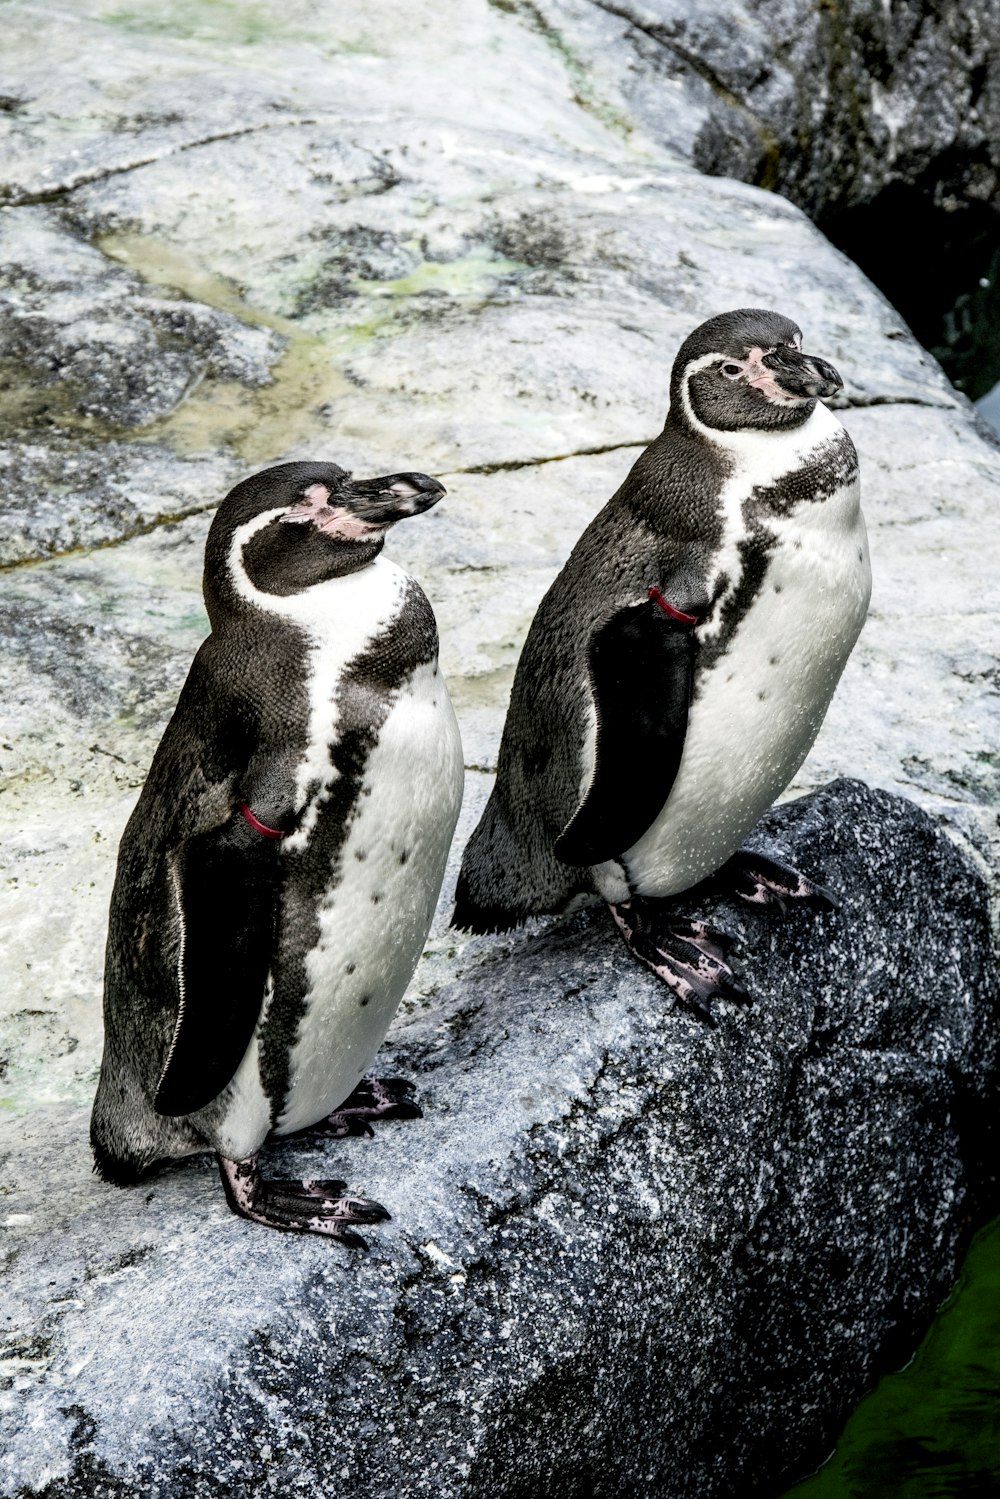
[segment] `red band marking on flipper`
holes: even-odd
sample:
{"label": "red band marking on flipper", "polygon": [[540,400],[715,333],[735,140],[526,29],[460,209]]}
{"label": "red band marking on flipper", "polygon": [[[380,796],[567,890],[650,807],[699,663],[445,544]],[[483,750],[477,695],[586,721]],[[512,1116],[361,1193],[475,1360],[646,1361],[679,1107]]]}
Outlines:
{"label": "red band marking on flipper", "polygon": [[648,597],[656,602],[663,612],[673,619],[687,625],[696,625],[701,621],[699,616],[686,613],[669,604],[658,588],[652,587],[647,590]]}
{"label": "red band marking on flipper", "polygon": [[241,813],[250,826],[267,838],[276,840],[287,836],[283,831],[271,828],[261,822],[254,814],[247,803],[241,801],[238,805]]}

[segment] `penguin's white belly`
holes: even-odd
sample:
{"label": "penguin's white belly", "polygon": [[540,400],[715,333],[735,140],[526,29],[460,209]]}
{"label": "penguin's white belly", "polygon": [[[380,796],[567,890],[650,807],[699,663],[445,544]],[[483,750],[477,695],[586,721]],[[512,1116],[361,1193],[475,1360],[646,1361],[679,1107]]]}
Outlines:
{"label": "penguin's white belly", "polygon": [[420,667],[399,692],[366,764],[363,787],[340,860],[340,878],[329,888],[319,911],[319,940],[306,959],[308,984],[305,1009],[290,1059],[290,1087],[275,1132],[282,1135],[316,1122],[340,1105],[365,1073],[383,1039],[420,956],[433,916],[462,797],[463,761],[458,727],[444,680],[434,663]]}
{"label": "penguin's white belly", "polygon": [[682,758],[670,795],[656,821],[622,859],[632,891],[662,897],[687,889],[719,868],[791,780],[811,748],[866,615],[871,583],[866,534],[855,481],[821,502],[806,503],[789,517],[768,519],[768,529],[778,538],[760,591],[721,657],[696,682]]}

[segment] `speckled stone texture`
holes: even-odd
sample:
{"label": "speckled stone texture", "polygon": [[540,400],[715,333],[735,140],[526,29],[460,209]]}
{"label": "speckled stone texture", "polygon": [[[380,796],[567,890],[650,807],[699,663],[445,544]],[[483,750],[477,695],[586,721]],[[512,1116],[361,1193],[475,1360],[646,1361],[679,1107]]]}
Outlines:
{"label": "speckled stone texture", "polygon": [[284,1238],[230,1217],[209,1161],[181,1163],[126,1194],[87,1179],[85,1143],[54,1116],[46,1156],[33,1152],[8,1209],[37,1211],[36,1182],[45,1180],[47,1235],[22,1247],[6,1282],[33,1334],[7,1405],[5,1491],[78,1499],[141,1493],[154,1499],[313,1493],[343,1496],[598,1499],[623,1493],[678,1499],[774,1492],[782,1471],[821,1451],[886,1354],[904,1348],[949,1285],[981,1177],[997,1023],[985,884],[928,817],[903,800],[843,780],[771,814],[756,840],[823,879],[841,898],[839,913],[774,919],[725,902],[703,909],[738,935],[739,965],[755,1000],[748,1012],[724,1004],[716,1031],[671,1008],[661,987],[631,962],[603,910],[590,910],[511,941],[504,961],[473,962],[396,1030],[386,1063],[418,1081],[426,1118],[379,1128],[376,1139],[273,1152],[290,1171],[348,1175],[390,1206],[395,1216],[360,1257],[321,1241]]}
{"label": "speckled stone texture", "polygon": [[787,0],[573,0],[510,0],[512,7],[572,36],[582,63],[607,86],[612,77],[623,93],[627,108],[661,143],[692,158],[702,170],[775,188],[821,221],[870,201],[894,182],[917,187],[949,212],[996,200],[1000,160],[997,126],[1000,115],[999,0],[972,0],[962,5],[857,0],[806,7]]}
{"label": "speckled stone texture", "polygon": [[[7,1],[0,86],[0,311],[8,337],[0,354],[0,948],[0,1185],[4,1494],[153,1493],[143,1463],[171,1499],[207,1493],[583,1494],[648,1487],[647,1460],[704,1495],[744,1464],[763,1478],[751,1445],[779,1407],[778,1465],[827,1431],[890,1337],[899,1349],[949,1277],[971,1204],[975,1134],[946,1100],[985,1088],[993,1057],[980,876],[998,897],[1000,448],[887,302],[787,198],[697,168],[755,174],[733,156],[704,159],[707,125],[749,119],[703,76],[706,67],[780,126],[822,28],[838,23],[857,79],[856,20],[888,13],[861,0],[800,19],[794,7],[655,6],[661,22],[685,18],[693,65],[590,0],[240,0]],[[419,1078],[428,1117],[341,1148],[285,1153],[289,1168],[344,1174],[397,1215],[364,1262],[233,1219],[208,1161],[174,1167],[127,1195],[92,1180],[85,1136],[100,1054],[102,953],[117,842],[206,624],[199,583],[210,512],[231,484],[260,465],[304,457],[336,460],[363,474],[422,469],[448,486],[442,505],[392,531],[386,552],[416,574],[434,605],[466,751],[466,800],[440,908],[385,1057]],[[859,450],[874,573],[872,612],[793,795],[849,774],[875,786],[776,814],[790,849],[849,892],[841,916],[775,926],[738,912],[758,1007],[710,1034],[670,1008],[598,914],[469,942],[446,928],[458,857],[488,793],[512,674],[534,609],[580,533],[663,423],[671,361],[684,335],[710,314],[739,305],[778,306],[847,380],[839,411]],[[898,171],[986,165],[966,89],[993,97],[991,48],[942,49],[959,9],[892,6],[893,86],[862,101],[864,161],[844,158],[864,194]],[[847,95],[821,85],[813,154],[782,156],[784,191],[819,192]],[[538,1479],[545,1448],[560,1465],[603,1454],[593,1471]],[[855,887],[840,871],[853,838],[867,845]],[[912,98],[914,37],[929,60]],[[783,61],[767,49],[797,28]]]}

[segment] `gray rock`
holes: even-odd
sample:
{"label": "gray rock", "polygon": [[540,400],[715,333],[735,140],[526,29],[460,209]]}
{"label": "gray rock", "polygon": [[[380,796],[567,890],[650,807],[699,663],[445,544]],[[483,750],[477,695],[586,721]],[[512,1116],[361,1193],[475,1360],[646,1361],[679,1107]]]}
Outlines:
{"label": "gray rock", "polygon": [[664,144],[712,175],[731,176],[777,190],[822,222],[871,201],[893,182],[918,187],[949,212],[995,200],[1000,170],[997,124],[1000,119],[1000,6],[996,0],[977,0],[961,7],[911,3],[886,7],[877,0],[809,8],[773,0],[708,1],[694,8],[680,0],[542,0],[522,5],[511,3],[529,26],[543,19],[555,34],[569,36],[584,66],[596,66],[607,88],[621,94],[619,105]]}
{"label": "gray rock", "polygon": [[[958,966],[981,949],[981,891],[960,860],[910,807],[840,791],[873,839],[915,828],[948,875],[942,930],[953,933],[944,984],[889,986],[898,951],[867,960],[874,916],[846,911],[835,947],[780,1001],[770,997],[803,929],[747,924],[762,1003],[711,1038],[672,1014],[591,918],[467,944],[448,931],[444,904],[389,1048],[422,1075],[429,1118],[335,1159],[399,1214],[364,1265],[332,1257],[328,1247],[254,1234],[227,1214],[207,1163],[172,1168],[140,1193],[118,1195],[90,1180],[84,1136],[100,1050],[101,953],[117,841],[193,653],[207,628],[198,585],[210,509],[240,474],[286,457],[329,457],[365,473],[417,467],[444,477],[447,501],[389,539],[432,596],[466,747],[467,797],[451,871],[486,795],[513,669],[534,608],[580,532],[663,422],[670,361],[685,332],[724,306],[774,304],[791,313],[850,382],[842,414],[860,450],[875,572],[874,610],[794,794],[848,773],[919,801],[1000,894],[996,742],[1000,448],[867,280],[786,199],[692,168],[695,143],[719,97],[689,68],[653,80],[670,132],[651,119],[623,22],[594,5],[387,5],[132,6],[78,0],[48,23],[43,53],[34,5],[6,5],[1,233],[10,260],[0,556],[3,990],[0,1000],[2,1138],[11,1185],[11,1442],[5,1484],[125,1487],[158,1462],[164,1494],[250,1490],[255,1452],[279,1493],[297,1470],[322,1490],[361,1479],[331,1456],[338,1415],[368,1391],[366,1461],[383,1473],[398,1450],[412,1473],[485,1492],[506,1453],[490,1410],[519,1414],[560,1453],[607,1440],[658,1462],[669,1444],[698,1475],[679,1412],[704,1424],[724,1352],[737,1389],[759,1377],[747,1351],[722,1339],[714,1307],[747,1319],[780,1235],[810,1286],[817,1319],[796,1327],[800,1348],[836,1334],[841,1362],[823,1392],[802,1365],[809,1407],[784,1456],[820,1433],[863,1380],[896,1312],[901,1340],[953,1269],[963,1149],[928,1102],[924,1177],[883,1222],[871,1204],[899,1178],[864,1151],[899,1160],[920,1099],[945,1101],[946,1078],[987,1075],[989,999],[971,976],[960,1005]],[[833,1179],[857,1167],[858,1264],[813,1268],[794,1129]],[[807,1043],[858,987],[861,1029],[884,1011],[906,1040]],[[826,861],[850,830],[794,805],[776,821]],[[650,1307],[642,1300],[655,1200],[671,1257]],[[600,1183],[604,1160],[630,1243],[620,1281]],[[756,1407],[737,1431],[723,1412],[731,1472],[751,1464]],[[904,914],[931,911],[927,889],[884,913],[899,948]],[[655,1413],[637,1445],[615,1386]],[[517,1322],[529,1281],[559,1314]],[[858,1128],[848,1128],[841,1059],[857,1069]],[[667,1366],[686,1342],[694,1381],[684,1392]],[[874,1259],[905,1231],[924,1253]],[[739,1132],[725,1152],[711,1119],[722,1108]],[[855,1295],[868,1270],[879,1291],[869,1311]],[[230,1417],[239,1433],[235,1458],[218,1445]],[[924,956],[929,914],[905,943]],[[617,1313],[611,1327],[590,1316],[590,1300]],[[769,1325],[753,1341],[776,1367]]]}
{"label": "gray rock", "polygon": [[646,1495],[707,1498],[766,1488],[823,1448],[886,1354],[907,1346],[949,1284],[982,1178],[983,1122],[992,1104],[996,1008],[985,884],[929,819],[907,802],[844,781],[770,814],[758,843],[820,875],[841,897],[840,913],[776,921],[724,903],[706,910],[735,930],[753,1008],[726,1007],[714,1032],[669,1005],[660,986],[630,961],[603,912],[584,912],[507,942],[467,942],[439,994],[409,1002],[383,1063],[418,1080],[426,1118],[380,1128],[374,1141],[273,1150],[276,1169],[347,1175],[395,1213],[364,1257],[261,1230],[230,1216],[209,1160],[180,1163],[122,1193],[88,1177],[81,1111],[43,1108],[31,1119],[6,1198],[9,1229],[5,1491],[63,1499],[147,1493],[155,1499],[316,1491],[352,1496]]}
{"label": "gray rock", "polygon": [[240,475],[239,465],[226,455],[208,453],[179,464],[171,451],[156,443],[133,443],[65,433],[48,433],[33,440],[12,442],[0,449],[0,568],[115,543],[216,507],[220,496]]}
{"label": "gray rock", "polygon": [[176,408],[207,373],[253,385],[270,383],[269,365],[276,359],[281,342],[267,331],[250,328],[223,312],[176,297],[152,296],[136,276],[67,231],[67,225],[42,208],[0,217],[0,252],[5,268],[0,310],[5,329],[2,391],[8,422],[31,430],[71,422],[84,431],[104,435],[119,429],[144,428]]}

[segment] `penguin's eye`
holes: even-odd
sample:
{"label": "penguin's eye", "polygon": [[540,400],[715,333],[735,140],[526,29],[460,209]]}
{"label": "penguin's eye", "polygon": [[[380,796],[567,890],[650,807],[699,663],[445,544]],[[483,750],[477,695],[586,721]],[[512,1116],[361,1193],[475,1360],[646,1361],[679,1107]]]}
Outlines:
{"label": "penguin's eye", "polygon": [[723,375],[730,379],[735,379],[743,373],[742,365],[730,362],[721,364],[721,371]]}

